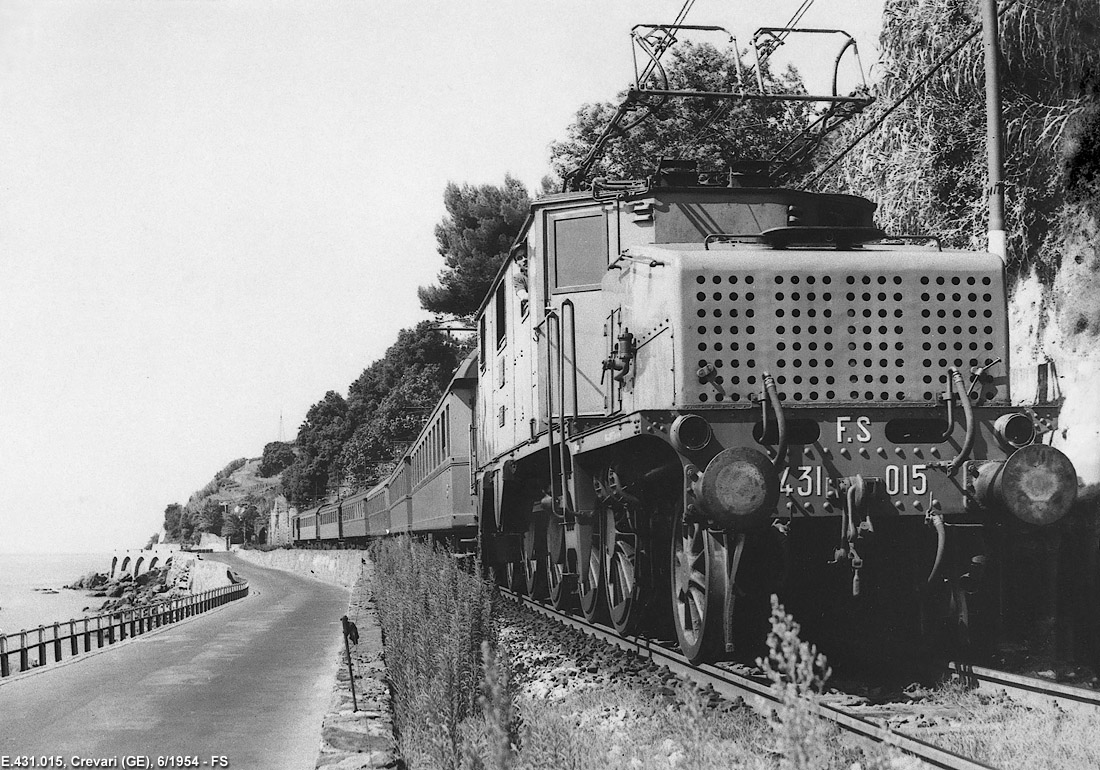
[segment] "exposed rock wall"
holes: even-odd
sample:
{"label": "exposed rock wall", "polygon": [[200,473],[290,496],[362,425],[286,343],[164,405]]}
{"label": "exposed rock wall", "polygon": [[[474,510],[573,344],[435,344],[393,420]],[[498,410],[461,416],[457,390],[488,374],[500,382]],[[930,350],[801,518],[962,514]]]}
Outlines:
{"label": "exposed rock wall", "polygon": [[234,580],[230,576],[226,564],[202,559],[198,554],[179,552],[173,556],[172,565],[167,578],[168,585],[190,593],[197,593],[233,584]]}
{"label": "exposed rock wall", "polygon": [[356,584],[365,562],[365,553],[357,550],[323,551],[301,549],[279,550],[268,551],[240,550],[236,552],[240,558],[261,566],[284,570],[311,577],[350,589]]}
{"label": "exposed rock wall", "polygon": [[1080,479],[1087,488],[1100,483],[1100,330],[1091,326],[1100,306],[1100,261],[1095,257],[1079,262],[1071,256],[1064,264],[1052,290],[1045,289],[1033,275],[1017,283],[1011,302],[1012,380],[1013,398],[1016,403],[1034,403],[1036,395],[1036,366],[1050,359],[1056,368],[1057,380],[1048,387],[1052,394],[1065,398],[1059,416],[1059,428],[1052,443],[1064,451],[1074,464]]}

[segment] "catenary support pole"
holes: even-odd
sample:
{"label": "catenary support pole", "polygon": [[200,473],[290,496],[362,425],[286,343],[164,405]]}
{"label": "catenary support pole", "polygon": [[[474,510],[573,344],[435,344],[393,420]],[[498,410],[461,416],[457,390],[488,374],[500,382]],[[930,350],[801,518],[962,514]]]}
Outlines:
{"label": "catenary support pole", "polygon": [[989,209],[988,216],[988,251],[999,256],[1003,261],[1007,257],[1004,212],[1003,148],[1002,117],[999,71],[999,60],[1000,56],[998,26],[997,0],[981,0],[986,90],[987,149]]}

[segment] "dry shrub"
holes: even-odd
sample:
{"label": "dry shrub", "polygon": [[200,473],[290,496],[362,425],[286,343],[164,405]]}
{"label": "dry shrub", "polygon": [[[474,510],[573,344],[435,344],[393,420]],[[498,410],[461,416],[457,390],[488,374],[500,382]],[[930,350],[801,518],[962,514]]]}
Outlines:
{"label": "dry shrub", "polygon": [[[409,768],[507,767],[508,735],[513,731],[506,675],[496,655],[492,618],[493,595],[490,586],[468,570],[446,548],[405,538],[377,542],[372,548],[376,579],[374,591],[383,633],[384,653],[391,691],[399,750]],[[485,764],[485,756],[492,757],[492,764]]]}

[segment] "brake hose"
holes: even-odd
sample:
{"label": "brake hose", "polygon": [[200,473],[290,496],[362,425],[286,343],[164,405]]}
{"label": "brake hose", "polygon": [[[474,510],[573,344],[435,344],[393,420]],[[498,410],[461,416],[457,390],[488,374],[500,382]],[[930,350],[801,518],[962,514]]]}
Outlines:
{"label": "brake hose", "polygon": [[776,450],[776,455],[772,462],[774,468],[779,469],[784,463],[786,458],[788,438],[785,417],[780,399],[773,379],[770,374],[764,372],[763,377],[764,389],[776,416],[778,439]]}
{"label": "brake hose", "polygon": [[964,440],[958,455],[949,463],[947,471],[949,476],[953,476],[970,455],[976,438],[976,422],[972,404],[969,397],[968,391],[963,382],[962,377],[957,369],[951,367],[950,372],[951,381],[960,398],[966,422],[966,430]]}

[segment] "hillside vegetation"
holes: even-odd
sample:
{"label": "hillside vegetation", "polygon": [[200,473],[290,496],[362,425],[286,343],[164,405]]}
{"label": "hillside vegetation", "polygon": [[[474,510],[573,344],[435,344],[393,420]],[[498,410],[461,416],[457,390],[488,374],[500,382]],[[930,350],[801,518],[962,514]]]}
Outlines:
{"label": "hillside vegetation", "polygon": [[[1100,482],[1100,406],[1091,391],[1100,366],[1100,146],[1100,4],[1093,0],[1006,0],[1000,3],[1001,69],[1005,145],[1007,260],[1012,280],[1012,371],[1014,400],[1025,402],[1036,397],[1036,366],[1053,360],[1064,402],[1057,441],[1070,456],[1086,484]],[[863,195],[878,203],[877,219],[886,232],[936,234],[949,246],[980,250],[986,247],[987,210],[983,41],[978,33],[871,134],[816,182],[826,189]],[[976,0],[889,0],[885,3],[875,105],[837,136],[819,158],[819,168],[889,108],[935,63],[981,26]]]}
{"label": "hillside vegetation", "polygon": [[185,506],[174,502],[165,508],[164,527],[168,542],[197,543],[202,531],[229,537],[235,542],[254,542],[267,523],[268,516],[281,489],[281,475],[265,476],[261,473],[262,458],[251,459],[239,458],[216,473],[211,481],[191,496]]}

